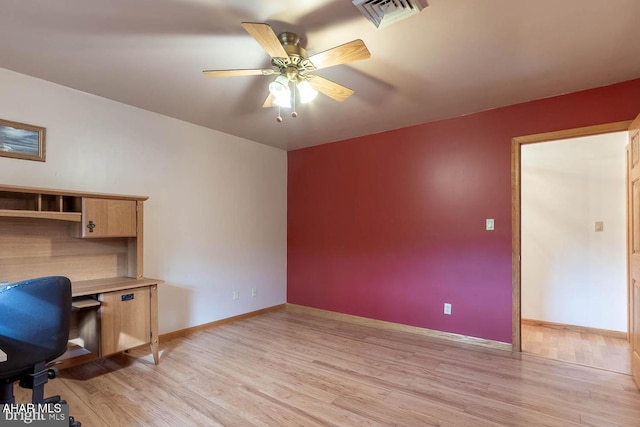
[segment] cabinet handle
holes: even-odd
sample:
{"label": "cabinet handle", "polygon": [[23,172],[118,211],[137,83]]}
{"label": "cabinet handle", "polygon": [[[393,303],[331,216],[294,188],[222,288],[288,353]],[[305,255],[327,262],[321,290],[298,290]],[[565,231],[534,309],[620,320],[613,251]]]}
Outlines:
{"label": "cabinet handle", "polygon": [[125,294],[121,295],[121,302],[128,301],[130,301],[134,299],[134,294],[132,293],[128,293],[130,294]]}
{"label": "cabinet handle", "polygon": [[92,233],[95,227],[96,226],[94,222],[90,220],[87,225],[86,227],[88,228],[90,233]]}

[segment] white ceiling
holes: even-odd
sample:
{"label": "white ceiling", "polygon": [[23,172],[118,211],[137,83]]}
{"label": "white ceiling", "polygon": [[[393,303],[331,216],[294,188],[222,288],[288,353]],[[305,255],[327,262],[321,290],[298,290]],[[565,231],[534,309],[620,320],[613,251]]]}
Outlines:
{"label": "white ceiling", "polygon": [[[429,6],[416,16],[379,30],[359,13],[349,0],[63,0],[0,0],[0,67],[26,74],[217,130],[288,150],[359,136],[623,81],[640,77],[640,0],[429,0]],[[207,78],[201,74],[202,69],[269,68],[270,58],[240,24],[244,21],[269,23],[276,33],[289,30],[299,34],[310,55],[360,37],[373,55],[370,59],[321,70],[317,74],[355,90],[355,94],[341,104],[323,96],[298,108],[299,116],[295,119],[283,113],[284,123],[276,124],[277,109],[262,107],[272,77],[258,76]]]}

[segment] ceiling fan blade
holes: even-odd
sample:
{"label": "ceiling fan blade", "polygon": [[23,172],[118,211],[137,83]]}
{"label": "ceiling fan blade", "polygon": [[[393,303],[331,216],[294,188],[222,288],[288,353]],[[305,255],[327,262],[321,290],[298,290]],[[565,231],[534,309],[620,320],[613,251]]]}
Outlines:
{"label": "ceiling fan blade", "polygon": [[270,93],[266,99],[262,107],[264,108],[273,107],[276,105],[272,102],[275,100],[275,97]]}
{"label": "ceiling fan blade", "polygon": [[310,56],[309,59],[315,65],[316,69],[321,69],[354,61],[366,59],[370,58],[371,55],[363,41],[359,39],[347,43],[314,55]]}
{"label": "ceiling fan blade", "polygon": [[338,84],[330,80],[321,77],[314,74],[309,81],[309,83],[312,87],[319,92],[339,102],[341,102],[345,100],[355,92],[348,88]]}
{"label": "ceiling fan blade", "polygon": [[271,75],[275,73],[275,71],[271,69],[233,69],[229,70],[204,70],[203,72],[206,76],[213,77],[228,77],[237,76],[260,75]]}
{"label": "ceiling fan blade", "polygon": [[263,48],[271,57],[288,58],[288,54],[283,47],[278,38],[269,25],[264,23],[259,23],[243,22],[241,25]]}

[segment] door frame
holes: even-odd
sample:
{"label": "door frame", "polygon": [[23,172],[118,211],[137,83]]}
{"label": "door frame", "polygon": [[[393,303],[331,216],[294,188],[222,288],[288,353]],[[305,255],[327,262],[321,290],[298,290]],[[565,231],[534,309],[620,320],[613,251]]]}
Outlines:
{"label": "door frame", "polygon": [[512,216],[512,352],[522,352],[521,333],[521,149],[522,145],[544,142],[624,131],[628,130],[632,120],[618,122],[537,134],[516,137],[512,138],[511,149],[511,182]]}

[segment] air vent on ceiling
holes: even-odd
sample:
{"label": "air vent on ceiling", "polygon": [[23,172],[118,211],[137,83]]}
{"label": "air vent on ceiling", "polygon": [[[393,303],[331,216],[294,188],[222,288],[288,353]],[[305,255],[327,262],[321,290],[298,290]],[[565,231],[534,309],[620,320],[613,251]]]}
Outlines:
{"label": "air vent on ceiling", "polygon": [[381,28],[419,13],[422,9],[428,6],[427,0],[352,0],[352,2],[361,13],[377,27]]}

